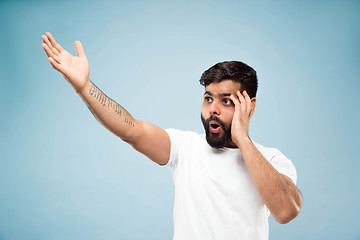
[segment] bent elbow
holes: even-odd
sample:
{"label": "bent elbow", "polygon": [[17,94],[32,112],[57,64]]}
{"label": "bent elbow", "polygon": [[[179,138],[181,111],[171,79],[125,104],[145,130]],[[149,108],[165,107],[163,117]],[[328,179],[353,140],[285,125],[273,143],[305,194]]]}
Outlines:
{"label": "bent elbow", "polygon": [[293,207],[289,209],[283,210],[281,214],[276,218],[275,219],[278,223],[282,224],[286,224],[288,223],[296,217],[297,217],[300,211],[300,208],[296,206]]}

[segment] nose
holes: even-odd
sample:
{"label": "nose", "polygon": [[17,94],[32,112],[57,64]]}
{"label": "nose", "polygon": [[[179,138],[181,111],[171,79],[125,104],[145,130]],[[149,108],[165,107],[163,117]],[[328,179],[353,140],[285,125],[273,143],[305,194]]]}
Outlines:
{"label": "nose", "polygon": [[216,102],[218,101],[213,101],[211,104],[210,108],[209,110],[211,115],[220,115],[221,113],[219,105],[220,104]]}

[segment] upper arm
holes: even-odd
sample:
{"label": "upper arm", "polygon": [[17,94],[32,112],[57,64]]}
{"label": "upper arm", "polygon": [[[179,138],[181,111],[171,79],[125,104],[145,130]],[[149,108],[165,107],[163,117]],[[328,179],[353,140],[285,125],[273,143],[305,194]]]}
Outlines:
{"label": "upper arm", "polygon": [[152,124],[136,120],[136,130],[134,134],[130,139],[126,140],[134,149],[142,153],[156,163],[160,165],[166,165],[170,157],[170,151],[171,147],[170,138],[167,132],[163,129]]}

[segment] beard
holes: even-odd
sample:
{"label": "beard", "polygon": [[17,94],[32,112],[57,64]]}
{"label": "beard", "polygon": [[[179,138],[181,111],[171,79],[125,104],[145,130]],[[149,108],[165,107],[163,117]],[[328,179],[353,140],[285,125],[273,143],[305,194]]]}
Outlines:
{"label": "beard", "polygon": [[[223,148],[229,144],[230,144],[232,140],[231,135],[231,124],[227,127],[226,127],[224,122],[217,117],[213,115],[206,119],[205,120],[201,113],[201,118],[206,134],[206,139],[209,145],[214,148]],[[210,131],[210,126],[209,122],[214,120],[218,122],[222,129],[223,130],[219,132],[221,133],[214,133]]]}

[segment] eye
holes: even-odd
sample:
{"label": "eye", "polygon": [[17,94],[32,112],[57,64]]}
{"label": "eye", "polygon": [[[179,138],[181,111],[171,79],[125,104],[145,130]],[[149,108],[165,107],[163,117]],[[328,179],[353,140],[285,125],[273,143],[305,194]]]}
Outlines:
{"label": "eye", "polygon": [[223,99],[224,106],[225,105],[233,105],[233,103],[231,99],[227,98],[225,99]]}
{"label": "eye", "polygon": [[211,98],[207,96],[205,98],[204,96],[204,101],[207,102],[212,102],[212,98]]}

